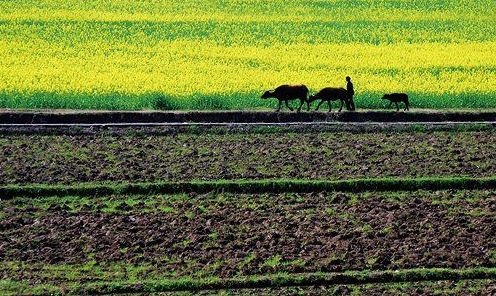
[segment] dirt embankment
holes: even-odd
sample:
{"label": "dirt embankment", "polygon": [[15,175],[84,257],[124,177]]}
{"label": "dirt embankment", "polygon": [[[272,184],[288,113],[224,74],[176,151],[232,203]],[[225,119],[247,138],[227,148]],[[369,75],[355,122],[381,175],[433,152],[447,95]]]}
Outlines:
{"label": "dirt embankment", "polygon": [[277,113],[273,111],[180,111],[173,112],[149,111],[77,111],[73,110],[61,111],[56,110],[48,111],[11,111],[5,110],[0,112],[0,124],[86,123],[132,123],[155,122],[205,122],[209,123],[228,122],[263,122],[267,123],[298,122],[332,121],[349,122],[431,122],[454,121],[496,121],[496,112],[488,111],[484,112],[470,111],[423,111],[407,112],[373,111],[331,113],[323,112],[283,112]]}

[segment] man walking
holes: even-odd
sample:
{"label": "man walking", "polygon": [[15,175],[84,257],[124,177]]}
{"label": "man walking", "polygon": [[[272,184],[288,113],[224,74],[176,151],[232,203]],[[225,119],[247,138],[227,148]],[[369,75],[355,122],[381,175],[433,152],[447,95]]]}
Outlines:
{"label": "man walking", "polygon": [[354,87],[350,77],[348,76],[346,77],[347,85],[346,87],[347,91],[347,104],[348,110],[353,111],[355,110],[355,106],[353,101],[353,97],[355,93],[354,91]]}

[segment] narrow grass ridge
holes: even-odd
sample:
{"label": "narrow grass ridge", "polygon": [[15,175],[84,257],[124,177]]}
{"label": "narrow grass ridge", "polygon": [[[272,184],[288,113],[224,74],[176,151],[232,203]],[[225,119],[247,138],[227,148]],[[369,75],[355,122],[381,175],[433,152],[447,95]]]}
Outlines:
{"label": "narrow grass ridge", "polygon": [[[496,268],[478,267],[480,268],[460,269],[429,268],[398,270],[372,271],[349,271],[338,273],[281,274],[232,278],[223,278],[214,277],[199,279],[189,278],[170,279],[143,281],[110,282],[64,283],[64,293],[75,294],[90,294],[143,293],[182,291],[216,290],[225,289],[266,288],[300,286],[351,284],[362,284],[431,281],[452,280],[469,280],[496,279]],[[61,294],[61,289],[54,285],[46,285],[30,287],[14,281],[0,281],[0,290],[9,293],[27,293],[35,295]]]}
{"label": "narrow grass ridge", "polygon": [[219,192],[248,193],[276,193],[293,192],[297,193],[323,191],[361,192],[368,191],[404,191],[458,189],[462,190],[479,189],[496,189],[496,176],[484,178],[456,177],[391,178],[335,180],[268,180],[226,180],[204,181],[169,181],[150,183],[105,183],[101,184],[91,183],[86,183],[71,185],[49,185],[43,184],[21,185],[10,185],[0,186],[0,199],[10,199],[16,197],[37,197],[74,195],[81,196],[91,196],[117,194],[170,194],[196,192],[196,193]]}

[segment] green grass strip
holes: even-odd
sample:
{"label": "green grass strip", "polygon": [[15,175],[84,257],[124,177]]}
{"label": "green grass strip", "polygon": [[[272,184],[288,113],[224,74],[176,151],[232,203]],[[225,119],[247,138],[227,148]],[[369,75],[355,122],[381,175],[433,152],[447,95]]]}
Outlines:
{"label": "green grass strip", "polygon": [[8,199],[16,197],[37,197],[74,195],[79,196],[95,196],[115,194],[170,194],[196,192],[196,193],[219,192],[246,193],[273,193],[296,192],[334,191],[353,192],[376,191],[404,191],[458,189],[464,190],[477,189],[496,189],[496,176],[484,178],[457,177],[389,178],[336,180],[332,181],[325,180],[230,180],[175,182],[135,183],[105,183],[101,184],[89,183],[70,185],[47,185],[43,184],[23,185],[10,185],[0,186],[0,199]]}
{"label": "green grass strip", "polygon": [[[179,291],[188,291],[234,289],[243,289],[266,288],[298,286],[326,286],[342,284],[348,285],[363,284],[407,282],[453,280],[473,280],[496,279],[496,268],[482,267],[478,268],[458,269],[435,268],[375,271],[350,271],[338,273],[279,274],[231,278],[221,278],[215,277],[200,279],[186,278],[143,281],[121,282],[104,282],[72,283],[64,283],[64,292],[70,294],[88,294],[145,293]],[[0,291],[15,293],[44,294],[59,294],[53,285],[45,292],[37,286],[29,287],[21,282],[17,285],[15,281],[0,281]]]}

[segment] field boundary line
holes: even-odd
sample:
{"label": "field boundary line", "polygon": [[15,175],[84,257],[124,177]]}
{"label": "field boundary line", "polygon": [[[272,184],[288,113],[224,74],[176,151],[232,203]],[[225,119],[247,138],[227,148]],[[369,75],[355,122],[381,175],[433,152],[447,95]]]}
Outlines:
{"label": "field boundary line", "polygon": [[462,190],[481,189],[496,189],[496,176],[482,178],[462,177],[433,177],[411,178],[387,178],[365,179],[331,180],[310,180],[288,179],[262,180],[225,180],[203,181],[165,181],[149,183],[83,183],[71,185],[53,185],[41,184],[19,185],[6,185],[0,186],[0,200],[18,197],[32,197],[65,196],[73,195],[78,196],[89,196],[119,194],[172,194],[193,192],[197,193],[220,192],[243,193],[279,193],[292,192],[299,193],[325,191],[360,192],[371,191],[405,191],[458,189]]}
{"label": "field boundary line", "polygon": [[496,110],[492,109],[488,111],[462,110],[419,110],[408,112],[397,112],[393,110],[365,110],[354,112],[275,112],[271,110],[235,110],[213,111],[97,111],[82,111],[32,110],[23,111],[9,110],[0,111],[0,124],[31,124],[94,123],[148,123],[152,122],[175,123],[227,123],[255,123],[322,122],[441,122],[449,121],[466,122],[496,121]]}
{"label": "field boundary line", "polygon": [[[213,290],[252,289],[291,287],[346,285],[377,284],[388,283],[434,281],[449,280],[475,280],[496,279],[496,267],[478,267],[476,268],[455,269],[443,268],[423,268],[396,270],[370,271],[349,271],[332,273],[280,274],[226,278],[213,277],[196,279],[190,277],[175,279],[150,280],[126,282],[112,281],[90,282],[82,284],[76,283],[64,283],[65,291],[71,294],[88,294],[92,295],[99,294],[142,293]],[[56,286],[51,286],[51,291],[36,290],[38,295],[47,295],[55,292]],[[0,281],[0,291],[3,290]]]}
{"label": "field boundary line", "polygon": [[420,126],[429,125],[437,126],[454,125],[496,125],[496,121],[414,121],[382,122],[378,121],[358,122],[330,121],[298,122],[292,122],[141,122],[89,123],[28,123],[12,124],[0,123],[0,128],[45,127],[45,128],[64,127],[150,127],[170,127],[211,126],[215,127],[238,126],[242,127],[251,126],[317,126],[321,125],[326,126],[405,126],[416,125]]}

